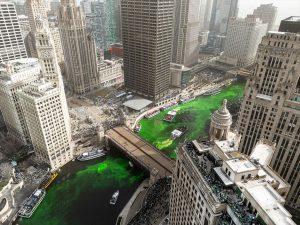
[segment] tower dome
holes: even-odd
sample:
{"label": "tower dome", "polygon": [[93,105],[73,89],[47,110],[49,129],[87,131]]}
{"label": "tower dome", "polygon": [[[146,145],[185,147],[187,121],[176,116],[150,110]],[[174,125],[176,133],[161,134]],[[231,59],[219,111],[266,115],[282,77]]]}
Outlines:
{"label": "tower dome", "polygon": [[212,140],[216,139],[220,140],[227,139],[228,133],[232,124],[232,117],[228,109],[227,108],[227,100],[225,99],[224,98],[222,106],[212,114],[210,128],[210,139]]}

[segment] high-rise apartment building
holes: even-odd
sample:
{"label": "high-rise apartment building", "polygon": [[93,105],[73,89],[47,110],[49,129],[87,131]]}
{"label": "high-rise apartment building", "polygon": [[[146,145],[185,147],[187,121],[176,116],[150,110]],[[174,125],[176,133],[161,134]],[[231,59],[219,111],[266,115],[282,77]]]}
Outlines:
{"label": "high-rise apartment building", "polygon": [[226,35],[230,18],[235,17],[237,17],[238,13],[238,0],[214,0],[213,2],[211,14],[210,25],[210,32],[211,32],[218,35]]}
{"label": "high-rise apartment building", "polygon": [[76,93],[80,94],[88,92],[95,88],[100,84],[99,77],[97,73],[97,68],[95,44],[91,34],[87,31],[85,21],[84,15],[81,9],[76,4],[76,0],[62,0],[60,6],[58,15],[59,21],[59,27],[65,61],[66,70],[67,74],[67,78],[70,84],[72,90]]}
{"label": "high-rise apartment building", "polygon": [[238,130],[242,136],[240,148],[242,153],[250,154],[250,150],[259,139],[263,138],[276,143],[276,148],[273,159],[270,164],[272,168],[282,176],[287,182],[291,184],[291,189],[287,199],[290,206],[300,209],[300,175],[299,171],[300,165],[300,110],[299,106],[300,102],[300,34],[279,32],[269,32],[267,36],[263,38],[257,52],[255,68],[246,85],[245,96],[241,106],[238,122]]}
{"label": "high-rise apartment building", "polygon": [[0,4],[0,58],[0,62],[6,62],[11,60],[23,58],[27,58],[26,49],[23,40],[20,26],[18,20],[18,18],[14,4],[14,3],[7,1],[1,1]]}
{"label": "high-rise apartment building", "polygon": [[[228,132],[227,136],[215,141],[209,145],[195,141],[184,144],[178,151],[176,165],[173,174],[172,181],[170,202],[169,225],[180,225],[184,224],[203,225],[251,224],[262,225],[266,224],[271,225],[297,225],[292,220],[291,215],[284,207],[285,199],[289,190],[290,185],[286,182],[268,166],[274,151],[274,145],[267,141],[259,141],[253,149],[250,158],[238,151],[240,136],[233,132]],[[219,114],[224,111],[223,106],[217,113],[219,119]],[[232,120],[226,117],[225,122]],[[222,118],[221,124],[224,122]]]}
{"label": "high-rise apartment building", "polygon": [[188,67],[194,65],[198,63],[199,49],[199,38],[200,30],[203,26],[204,15],[205,11],[205,4],[206,0],[175,0],[174,23],[173,47],[172,58],[172,62],[177,64],[181,64]]}
{"label": "high-rise apartment building", "polygon": [[68,123],[69,119],[68,113],[64,110],[66,102],[62,98],[61,89],[53,85],[51,82],[42,79],[36,81],[27,87],[23,88],[18,94],[24,114],[30,135],[32,144],[34,148],[36,156],[39,162],[44,162],[50,165],[52,171],[58,169],[73,159],[73,150],[71,144],[71,134]]}
{"label": "high-rise apartment building", "polygon": [[163,96],[164,93],[168,90],[170,81],[170,66],[172,50],[173,17],[174,1],[170,0],[157,0],[153,1],[139,0],[121,0],[122,34],[124,53],[124,65],[125,87],[130,90],[149,99],[156,100]]}
{"label": "high-rise apartment building", "polygon": [[261,5],[253,11],[253,15],[258,18],[260,18],[263,23],[267,23],[268,24],[267,31],[271,31],[274,30],[275,20],[276,22],[277,11],[277,7],[273,6],[272,2],[271,4],[263,4]]}
{"label": "high-rise apartment building", "polygon": [[22,111],[20,102],[17,96],[17,92],[39,78],[41,68],[38,62],[38,59],[30,58],[25,59],[21,59],[10,61],[4,64],[0,65],[0,106],[7,130],[9,135],[15,138],[22,143],[26,143],[30,141],[30,137],[24,115]]}
{"label": "high-rise apartment building", "polygon": [[230,18],[228,26],[223,55],[221,56],[220,61],[224,63],[236,66],[246,66],[251,64],[254,62],[258,46],[261,41],[263,36],[266,34],[267,28],[267,24],[263,24],[260,19],[257,18],[252,15],[249,15],[245,18],[233,18],[235,17]]}

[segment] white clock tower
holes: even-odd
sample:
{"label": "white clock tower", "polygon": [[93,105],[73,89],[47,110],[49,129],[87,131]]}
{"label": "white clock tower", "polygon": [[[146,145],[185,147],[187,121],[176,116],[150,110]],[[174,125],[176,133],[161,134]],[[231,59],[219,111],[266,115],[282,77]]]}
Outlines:
{"label": "white clock tower", "polygon": [[64,118],[68,132],[67,132],[71,139],[71,128],[70,121],[67,104],[64,87],[63,80],[57,58],[55,50],[55,46],[52,37],[47,21],[40,17],[36,17],[35,21],[36,25],[36,34],[35,34],[37,54],[41,67],[42,77],[49,81],[59,88],[61,98],[64,114],[68,116]]}
{"label": "white clock tower", "polygon": [[51,33],[50,32],[47,21],[46,21],[41,17],[37,17],[35,18],[36,28],[35,39],[36,45],[37,55],[41,65],[43,77],[52,82],[58,86],[62,86],[59,88],[63,88],[62,77],[59,65],[57,59],[54,44]]}

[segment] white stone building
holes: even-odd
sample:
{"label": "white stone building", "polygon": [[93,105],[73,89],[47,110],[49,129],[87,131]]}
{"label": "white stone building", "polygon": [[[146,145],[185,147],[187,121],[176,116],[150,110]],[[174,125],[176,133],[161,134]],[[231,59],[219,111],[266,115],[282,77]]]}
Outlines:
{"label": "white stone building", "polygon": [[274,27],[277,15],[277,7],[273,6],[272,2],[271,4],[262,4],[257,8],[253,11],[253,15],[258,18],[260,18],[263,23],[267,23],[268,24],[267,31],[271,31],[274,30]]}
{"label": "white stone building", "polygon": [[71,134],[68,121],[69,116],[64,109],[66,107],[66,103],[62,98],[61,90],[50,82],[43,79],[36,81],[18,93],[30,135],[32,144],[34,148],[37,159],[40,162],[44,162],[50,165],[52,171],[60,168],[73,158],[73,150],[71,144]]}
{"label": "white stone building", "polygon": [[224,51],[220,59],[221,62],[227,64],[235,66],[246,66],[251,64],[254,62],[258,46],[262,39],[262,38],[266,33],[267,28],[267,24],[263,24],[260,19],[257,18],[252,15],[249,15],[245,18],[230,18],[225,43]]}
{"label": "white stone building", "polygon": [[10,61],[4,64],[0,65],[0,107],[8,132],[8,134],[20,141],[20,142],[25,143],[30,141],[30,139],[24,115],[22,111],[20,103],[17,94],[18,91],[27,86],[34,81],[37,80],[40,75],[41,68],[39,62],[38,64],[38,59],[32,58],[26,59],[21,59]]}
{"label": "white stone building", "polygon": [[240,136],[230,131],[225,139],[221,140],[216,140],[210,145],[199,143],[195,141],[184,144],[178,151],[176,165],[173,174],[170,203],[169,225],[181,225],[185,224],[198,225],[252,224],[261,225],[297,225],[292,220],[291,215],[284,207],[285,199],[291,186],[281,178],[277,173],[273,171],[269,165],[276,146],[267,141],[259,141],[253,149],[252,154],[248,157],[238,151]]}
{"label": "white stone building", "polygon": [[20,26],[18,21],[18,17],[16,11],[15,6],[13,2],[5,1],[0,1],[0,37],[1,35],[0,42],[0,62],[6,62],[11,60],[23,58],[27,58],[26,49],[23,40]]}

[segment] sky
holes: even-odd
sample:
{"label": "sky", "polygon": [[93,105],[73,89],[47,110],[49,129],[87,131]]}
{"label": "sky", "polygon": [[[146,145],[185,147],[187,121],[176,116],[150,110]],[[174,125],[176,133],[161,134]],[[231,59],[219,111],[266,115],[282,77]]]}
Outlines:
{"label": "sky", "polygon": [[[248,14],[252,14],[253,10],[259,6],[260,4],[264,4],[273,3],[277,8],[278,6],[278,13],[276,23],[276,25],[279,25],[281,20],[286,18],[290,16],[300,16],[300,0],[239,0],[239,15],[240,17],[244,17]],[[81,0],[77,0],[78,4]]]}
{"label": "sky", "polygon": [[279,25],[281,20],[286,18],[290,16],[300,16],[300,0],[239,0],[239,16],[244,18],[247,14],[251,14],[255,8],[256,8],[261,4],[266,4],[271,3],[278,8],[278,12],[277,16],[276,25]]}

